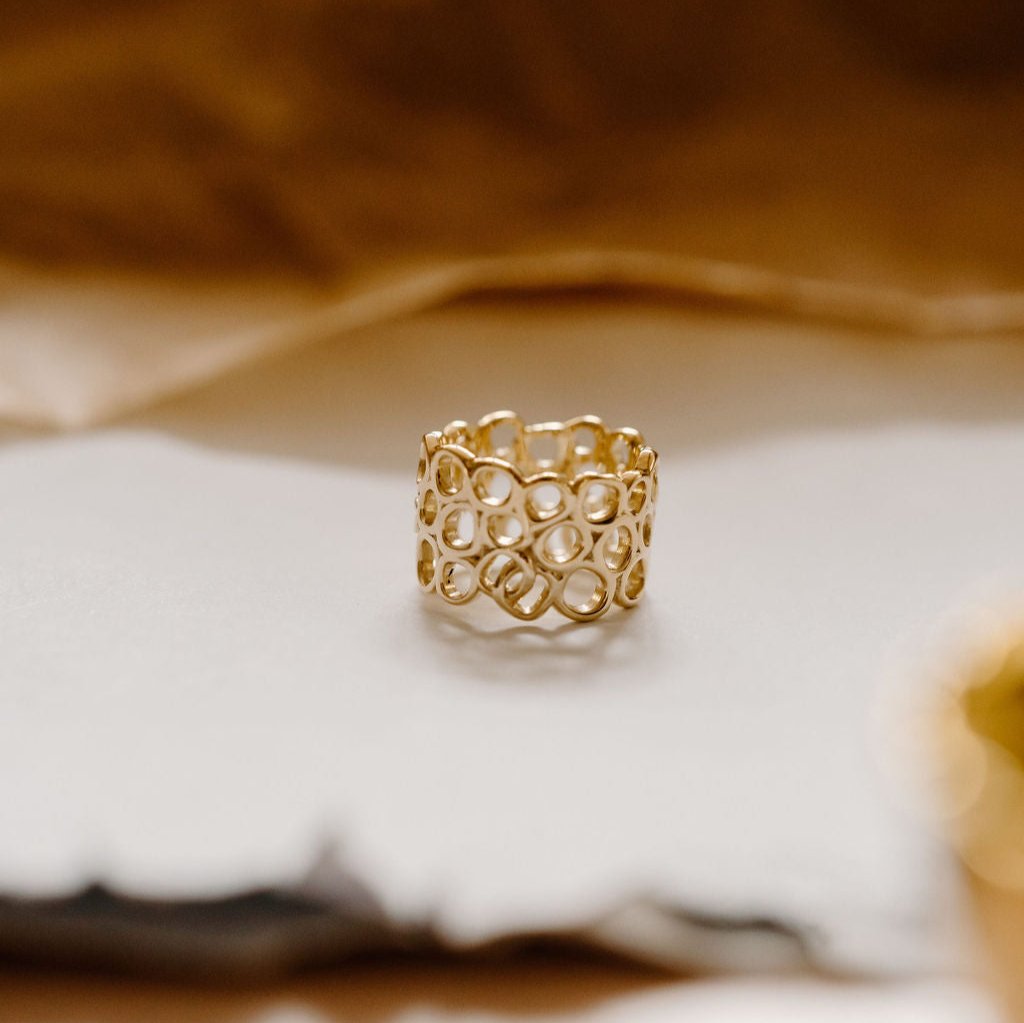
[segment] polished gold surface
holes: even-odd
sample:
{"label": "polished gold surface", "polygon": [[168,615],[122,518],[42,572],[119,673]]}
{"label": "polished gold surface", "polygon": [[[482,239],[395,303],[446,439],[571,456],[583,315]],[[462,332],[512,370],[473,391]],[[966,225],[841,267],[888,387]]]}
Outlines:
{"label": "polished gold surface", "polygon": [[573,620],[588,621],[603,616],[615,602],[624,608],[636,605],[644,591],[658,483],[657,455],[633,428],[608,428],[597,416],[585,415],[568,421],[526,425],[514,412],[500,411],[481,418],[475,426],[459,420],[423,437],[417,476],[417,578],[423,591],[438,594],[450,604],[464,604],[483,592],[520,620],[534,620],[552,607]]}

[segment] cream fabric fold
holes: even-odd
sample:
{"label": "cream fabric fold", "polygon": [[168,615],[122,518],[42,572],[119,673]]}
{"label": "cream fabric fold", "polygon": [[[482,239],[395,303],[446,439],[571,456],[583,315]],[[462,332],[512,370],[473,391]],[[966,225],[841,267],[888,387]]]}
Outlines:
{"label": "cream fabric fold", "polygon": [[808,278],[748,265],[648,251],[623,249],[567,251],[454,261],[368,277],[345,288],[316,290],[273,281],[198,287],[151,278],[46,276],[9,269],[0,289],[0,418],[24,425],[79,429],[201,386],[254,361],[435,306],[480,295],[510,298],[578,290],[752,310],[772,317],[818,320],[920,337],[1002,334],[1024,332],[1024,292],[928,296],[901,289]]}

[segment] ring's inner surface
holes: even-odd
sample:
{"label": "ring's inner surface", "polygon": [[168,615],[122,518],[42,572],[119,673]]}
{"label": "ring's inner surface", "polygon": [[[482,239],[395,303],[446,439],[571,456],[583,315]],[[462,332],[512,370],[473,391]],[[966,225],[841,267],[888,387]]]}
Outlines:
{"label": "ring's inner surface", "polygon": [[584,471],[619,474],[635,468],[644,442],[639,433],[631,429],[610,430],[598,421],[573,421],[569,423],[545,423],[528,425],[508,420],[500,420],[471,429],[459,430],[460,424],[451,424],[444,432],[476,455],[495,457],[511,463],[523,474],[552,471],[571,476]]}

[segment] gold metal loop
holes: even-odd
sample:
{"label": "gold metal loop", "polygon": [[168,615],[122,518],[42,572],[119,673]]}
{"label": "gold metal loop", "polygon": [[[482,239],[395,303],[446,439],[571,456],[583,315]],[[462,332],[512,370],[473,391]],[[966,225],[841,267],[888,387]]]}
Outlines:
{"label": "gold metal loop", "polygon": [[454,604],[464,604],[482,592],[515,617],[529,622],[553,607],[572,620],[589,621],[602,617],[615,602],[623,607],[634,607],[644,592],[657,493],[657,456],[634,428],[608,429],[599,417],[590,414],[566,421],[527,425],[514,412],[500,411],[481,418],[475,425],[458,419],[422,438],[417,474],[417,578],[421,589]]}

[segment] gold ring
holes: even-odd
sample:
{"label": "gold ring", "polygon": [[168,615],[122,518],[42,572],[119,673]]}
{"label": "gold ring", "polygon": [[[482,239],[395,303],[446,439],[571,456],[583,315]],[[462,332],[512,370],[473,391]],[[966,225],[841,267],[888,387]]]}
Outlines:
{"label": "gold ring", "polygon": [[534,620],[551,607],[577,622],[598,619],[615,603],[627,608],[636,605],[644,590],[658,484],[657,456],[634,428],[608,429],[599,417],[588,414],[568,421],[527,425],[513,412],[501,411],[485,416],[474,426],[459,420],[422,437],[417,478],[417,576],[422,591],[437,593],[450,604],[465,604],[482,592],[520,620]]}

